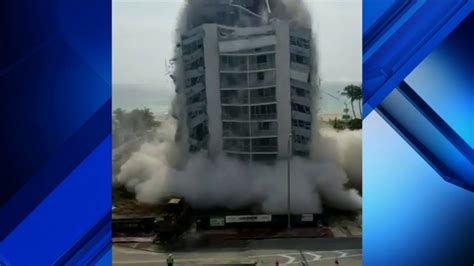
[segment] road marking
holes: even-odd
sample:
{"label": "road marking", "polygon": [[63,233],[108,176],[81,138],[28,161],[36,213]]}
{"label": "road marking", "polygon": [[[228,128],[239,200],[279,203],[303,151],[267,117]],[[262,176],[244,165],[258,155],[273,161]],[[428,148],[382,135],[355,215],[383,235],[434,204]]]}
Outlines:
{"label": "road marking", "polygon": [[[209,263],[212,262],[221,263],[225,261],[241,262],[244,260],[251,260],[252,258],[279,257],[288,260],[280,265],[288,265],[295,264],[303,262],[294,257],[294,255],[299,256],[303,253],[303,254],[311,256],[312,258],[309,262],[323,261],[328,260],[332,260],[336,258],[342,258],[359,257],[363,254],[353,254],[349,256],[347,252],[339,251],[306,251],[301,253],[296,252],[292,252],[284,254],[279,253],[277,254],[267,254],[248,256],[224,257],[204,258],[200,257],[194,258],[175,258],[176,263],[195,262],[193,263],[201,262],[205,262]],[[165,263],[167,259],[163,258],[164,259],[139,260],[121,261],[113,260],[113,264],[120,265],[154,264],[158,264]],[[134,253],[129,250],[134,248],[126,247],[120,247],[119,250],[125,254],[136,254],[159,255],[165,256],[166,254],[162,253],[150,252],[138,252]],[[316,252],[326,253],[331,252],[340,254],[338,256],[333,256],[324,258]],[[355,249],[353,250],[344,250],[347,251],[362,251]]]}
{"label": "road marking", "polygon": [[347,255],[347,253],[346,252],[338,251],[333,251],[336,253],[342,254],[338,257],[341,258],[348,256]]}
{"label": "road marking", "polygon": [[285,254],[277,254],[276,256],[287,258],[289,260],[285,263],[281,263],[281,265],[284,265],[293,264],[296,258]]}
{"label": "road marking", "polygon": [[304,252],[304,254],[314,257],[313,258],[312,260],[309,261],[312,262],[317,261],[321,259],[322,256],[314,253],[312,252]]}

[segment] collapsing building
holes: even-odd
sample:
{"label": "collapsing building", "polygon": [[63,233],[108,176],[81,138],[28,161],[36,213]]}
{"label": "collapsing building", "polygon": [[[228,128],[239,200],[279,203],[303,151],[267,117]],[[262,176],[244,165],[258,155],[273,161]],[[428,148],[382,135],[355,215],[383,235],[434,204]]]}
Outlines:
{"label": "collapsing building", "polygon": [[188,140],[190,151],[207,150],[211,157],[223,153],[247,161],[271,161],[289,156],[289,146],[295,155],[308,156],[311,138],[313,97],[315,85],[315,67],[313,63],[313,43],[310,29],[291,19],[291,15],[284,10],[284,4],[278,1],[226,0],[219,1],[189,0],[187,9],[185,26],[181,33],[176,55],[177,66],[174,76],[177,93],[184,99],[177,134],[187,134],[177,138]]}

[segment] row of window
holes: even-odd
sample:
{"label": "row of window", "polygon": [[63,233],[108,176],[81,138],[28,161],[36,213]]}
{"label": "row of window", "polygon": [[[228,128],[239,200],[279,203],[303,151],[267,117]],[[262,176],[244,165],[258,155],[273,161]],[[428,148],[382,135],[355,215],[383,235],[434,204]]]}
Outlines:
{"label": "row of window", "polygon": [[206,95],[204,90],[201,91],[187,98],[187,102],[186,102],[188,105],[194,103],[200,102],[206,100]]}
{"label": "row of window", "polygon": [[254,73],[221,73],[220,78],[221,88],[244,88],[249,86],[252,87],[270,85],[275,83],[276,79],[276,73],[273,69],[272,71],[265,71]]}
{"label": "row of window", "polygon": [[254,115],[274,114],[276,114],[276,105],[274,104],[270,104],[272,105],[263,105],[251,106],[251,114]]}
{"label": "row of window", "polygon": [[[247,122],[243,123],[233,122],[223,122],[223,130],[226,131],[232,131],[247,132],[247,136],[249,127]],[[252,128],[254,128],[256,123],[256,128],[259,130],[269,130],[273,123],[273,128],[276,128],[276,122],[265,121],[263,122],[253,122],[252,124]]]}
{"label": "row of window", "polygon": [[223,146],[224,150],[245,151],[250,151],[250,141],[254,152],[261,151],[276,151],[278,145],[276,136],[271,138],[267,138],[247,139],[224,139]]}
{"label": "row of window", "polygon": [[201,76],[190,78],[185,79],[185,86],[187,87],[191,87],[195,85],[200,82],[204,82],[204,75]]}
{"label": "row of window", "polygon": [[310,65],[310,57],[296,54],[292,53],[291,53],[290,57],[290,61],[296,63],[304,65]]}
{"label": "row of window", "polygon": [[200,67],[204,67],[204,58],[202,57],[199,58],[190,63],[185,64],[185,71],[193,69],[198,69]]}
{"label": "row of window", "polygon": [[293,142],[306,145],[310,140],[310,138],[308,137],[303,136],[299,135],[294,135],[293,138]]}
{"label": "row of window", "polygon": [[192,119],[199,116],[200,115],[204,114],[205,113],[204,110],[200,109],[202,110],[197,110],[189,112],[188,113],[188,118],[191,119]]}
{"label": "row of window", "polygon": [[230,157],[238,159],[244,162],[255,161],[260,161],[264,163],[272,164],[277,159],[277,155],[275,154],[240,154],[228,153],[227,155]]}
{"label": "row of window", "polygon": [[290,36],[290,44],[296,46],[303,48],[308,49],[310,48],[310,44],[309,40],[307,40],[303,38],[292,36]]}
{"label": "row of window", "polygon": [[203,44],[202,39],[199,39],[185,45],[183,45],[182,52],[185,56],[186,55],[190,54],[199,49],[201,49],[203,48]]}
{"label": "row of window", "polygon": [[308,129],[308,130],[311,129],[311,123],[309,122],[296,119],[293,119],[292,122],[293,127],[298,127]]}
{"label": "row of window", "polygon": [[301,88],[293,86],[291,86],[292,94],[296,95],[297,96],[304,97],[308,97],[310,96],[310,92],[308,90]]}
{"label": "row of window", "polygon": [[[249,54],[252,53],[259,53],[275,51],[276,46],[274,45],[266,45],[268,46],[259,47],[259,48],[243,50],[240,50],[234,53],[238,54],[247,53]],[[235,52],[230,52],[233,53]]]}
{"label": "row of window", "polygon": [[269,87],[271,88],[266,88],[254,90],[251,90],[251,98],[260,97],[274,97],[276,94],[275,87]]}
{"label": "row of window", "polygon": [[[276,118],[277,113],[275,104],[266,105],[250,106],[250,113],[251,111],[250,118],[253,119],[272,119]],[[222,106],[222,114],[223,118],[228,119],[232,119],[249,120],[249,108],[246,106]]]}
{"label": "row of window", "polygon": [[310,107],[296,103],[292,103],[292,111],[296,111],[302,113],[311,114],[311,112]]}

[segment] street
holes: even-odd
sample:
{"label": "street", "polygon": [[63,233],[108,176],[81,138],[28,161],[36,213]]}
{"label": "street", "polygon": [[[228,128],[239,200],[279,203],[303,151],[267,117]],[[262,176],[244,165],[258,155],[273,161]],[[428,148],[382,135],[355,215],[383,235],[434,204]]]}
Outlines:
{"label": "street", "polygon": [[362,265],[361,238],[327,238],[323,239],[280,239],[258,240],[226,242],[221,243],[220,247],[214,246],[208,246],[192,250],[165,250],[155,245],[149,243],[121,244],[113,244],[113,265],[165,265],[166,258],[171,252],[175,260],[175,265],[232,265],[257,263],[257,265],[275,265],[276,261],[281,265],[336,265],[334,260],[338,257],[339,265],[350,266]]}

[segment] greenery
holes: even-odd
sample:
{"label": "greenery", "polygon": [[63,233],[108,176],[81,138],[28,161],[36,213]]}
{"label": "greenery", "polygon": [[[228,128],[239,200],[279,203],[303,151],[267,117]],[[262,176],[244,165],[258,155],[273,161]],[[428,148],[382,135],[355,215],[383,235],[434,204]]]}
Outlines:
{"label": "greenery", "polygon": [[351,84],[351,85],[346,86],[341,94],[342,95],[346,96],[350,101],[352,109],[353,117],[354,119],[357,118],[354,108],[354,102],[358,100],[359,112],[359,118],[363,117],[362,116],[362,108],[361,104],[362,100],[362,88],[359,86]]}
{"label": "greenery", "polygon": [[112,127],[113,147],[117,146],[132,139],[143,136],[148,132],[159,126],[160,122],[156,121],[154,115],[149,108],[135,109],[128,111],[121,108],[118,108],[113,111],[113,123]]}
{"label": "greenery", "polygon": [[[352,118],[349,114],[349,109],[346,104],[342,114],[341,120],[335,119],[333,126],[336,129],[341,130],[347,128],[351,130],[357,130],[362,128],[362,87],[354,84],[349,84],[351,85],[346,86],[341,93],[341,95],[346,96],[350,102],[351,106],[352,114]],[[358,102],[358,117],[357,115],[354,106],[354,102]]]}

